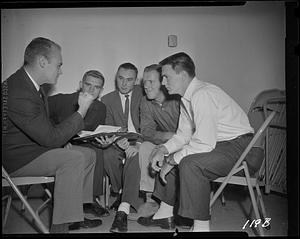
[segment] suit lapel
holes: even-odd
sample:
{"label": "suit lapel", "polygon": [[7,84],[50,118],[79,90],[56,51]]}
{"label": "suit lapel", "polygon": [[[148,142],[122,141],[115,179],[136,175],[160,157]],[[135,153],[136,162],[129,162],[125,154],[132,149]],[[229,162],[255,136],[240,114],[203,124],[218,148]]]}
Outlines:
{"label": "suit lapel", "polygon": [[29,89],[33,94],[34,99],[35,97],[44,107],[46,115],[49,116],[49,111],[48,106],[47,97],[45,97],[45,103],[44,101],[40,95],[40,94],[37,90],[29,77],[23,68],[22,69],[21,67],[20,72],[23,76],[22,79],[24,79],[24,82]]}
{"label": "suit lapel", "polygon": [[115,91],[115,102],[114,107],[116,107],[116,113],[117,111],[119,118],[120,116],[120,120],[121,118],[124,126],[126,123],[124,119],[124,114],[122,106],[121,99],[120,95],[118,91]]}

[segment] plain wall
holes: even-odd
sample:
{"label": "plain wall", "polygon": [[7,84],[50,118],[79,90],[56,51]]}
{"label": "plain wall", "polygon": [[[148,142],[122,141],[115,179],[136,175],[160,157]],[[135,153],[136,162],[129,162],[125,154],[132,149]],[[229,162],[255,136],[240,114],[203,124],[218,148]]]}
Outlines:
{"label": "plain wall", "polygon": [[[150,64],[157,63],[164,58],[179,51],[184,51],[192,57],[196,65],[196,72],[199,79],[213,83],[221,87],[237,101],[243,109],[247,112],[254,97],[263,90],[272,88],[285,89],[285,8],[283,2],[249,2],[242,6],[220,7],[184,7],[118,8],[23,9],[11,9],[1,10],[1,21],[2,81],[22,66],[25,47],[33,38],[41,36],[49,38],[62,46],[63,61],[62,74],[52,94],[74,92],[85,71],[92,69],[97,69],[103,73],[106,79],[103,95],[115,89],[114,79],[117,68],[121,63],[130,62],[136,65],[139,71],[138,79],[141,79],[144,67]],[[177,35],[178,41],[177,47],[168,47],[168,35]]]}

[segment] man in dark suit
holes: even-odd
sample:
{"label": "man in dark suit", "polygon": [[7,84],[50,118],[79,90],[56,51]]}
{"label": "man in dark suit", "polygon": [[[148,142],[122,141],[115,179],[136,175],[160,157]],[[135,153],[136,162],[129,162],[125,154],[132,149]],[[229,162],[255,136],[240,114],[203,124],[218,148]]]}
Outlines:
{"label": "man in dark suit", "polygon": [[[139,106],[143,95],[143,90],[139,85],[135,85],[136,83],[138,71],[134,65],[130,63],[124,63],[119,66],[116,76],[116,83],[117,89],[114,91],[102,97],[102,101],[106,106],[107,113],[106,116],[106,124],[108,125],[119,126],[128,130],[128,132],[140,132]],[[121,198],[119,193],[122,187],[122,182],[121,184],[122,177],[123,165],[122,158],[125,158],[124,151],[114,145],[113,145],[104,150],[104,169],[110,178],[112,191],[118,194],[116,202],[110,207],[117,210],[120,203]]]}
{"label": "man in dark suit", "polygon": [[[55,124],[59,124],[64,120],[77,111],[78,107],[78,99],[80,92],[87,93],[91,94],[95,99],[90,106],[84,119],[84,130],[93,131],[97,128],[99,124],[105,124],[106,110],[105,106],[98,98],[103,88],[105,80],[103,75],[99,71],[93,70],[88,70],[83,76],[82,80],[79,84],[79,90],[73,93],[69,94],[59,94],[48,97],[50,117]],[[103,150],[87,143],[83,143],[79,146],[91,147],[96,153],[96,161],[93,185],[93,198],[96,203],[90,204],[84,204],[84,212],[91,213],[95,216],[105,216],[109,215],[108,210],[104,208],[100,205],[100,201],[98,197],[103,194],[103,173],[104,169],[103,158]],[[71,146],[70,142],[68,145]]]}
{"label": "man in dark suit", "polygon": [[50,232],[66,232],[70,229],[77,229],[81,227],[93,227],[101,225],[102,221],[85,219],[82,204],[92,202],[92,187],[96,156],[94,150],[84,147],[75,146],[70,149],[61,147],[84,127],[84,118],[88,109],[94,98],[89,93],[80,93],[78,100],[79,109],[58,125],[53,125],[49,118],[49,112],[47,99],[40,86],[44,84],[55,84],[61,72],[62,60],[61,47],[51,40],[39,37],[32,40],[26,48],[24,58],[24,64],[21,68],[2,83],[3,95],[3,129],[2,133],[3,141],[3,155],[2,164],[11,176],[55,176],[54,199],[52,222]]}

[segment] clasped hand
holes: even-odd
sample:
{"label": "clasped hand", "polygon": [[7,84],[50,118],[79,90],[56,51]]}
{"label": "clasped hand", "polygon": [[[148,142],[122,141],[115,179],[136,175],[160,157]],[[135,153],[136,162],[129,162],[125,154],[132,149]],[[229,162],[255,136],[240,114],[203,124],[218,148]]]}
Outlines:
{"label": "clasped hand", "polygon": [[126,154],[126,158],[130,158],[135,156],[138,153],[139,149],[139,144],[134,145],[130,145],[130,143],[129,143],[127,138],[124,138],[119,140],[116,143],[120,148],[124,150]]}
{"label": "clasped hand", "polygon": [[105,148],[107,147],[116,141],[117,138],[118,140],[119,136],[114,135],[110,137],[109,138],[106,134],[105,136],[95,137],[96,141],[101,144],[102,147]]}

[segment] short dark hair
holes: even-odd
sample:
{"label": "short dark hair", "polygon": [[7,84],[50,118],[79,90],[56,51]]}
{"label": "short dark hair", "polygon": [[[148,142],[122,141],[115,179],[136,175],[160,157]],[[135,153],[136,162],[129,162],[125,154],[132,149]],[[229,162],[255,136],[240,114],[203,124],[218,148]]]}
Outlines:
{"label": "short dark hair", "polygon": [[85,72],[82,78],[83,83],[89,75],[90,76],[103,80],[102,81],[102,88],[105,82],[105,79],[103,75],[103,74],[96,70],[88,70],[90,71]]}
{"label": "short dark hair", "polygon": [[56,43],[46,38],[40,37],[36,38],[34,38],[28,45],[25,50],[24,57],[24,66],[32,64],[37,56],[43,56],[48,60],[50,60],[52,53],[53,48],[56,47],[60,50],[61,50],[61,47]]}
{"label": "short dark hair", "polygon": [[174,70],[178,73],[183,70],[187,72],[190,77],[193,78],[195,77],[195,66],[193,61],[190,56],[183,52],[179,52],[179,53],[174,54],[166,58],[158,63],[162,66],[167,65],[171,65]]}
{"label": "short dark hair", "polygon": [[161,83],[162,81],[162,70],[161,65],[157,64],[154,64],[147,66],[144,68],[144,72],[156,71],[159,75],[159,79]]}
{"label": "short dark hair", "polygon": [[118,68],[118,72],[120,68],[127,69],[129,69],[135,71],[136,75],[137,78],[138,72],[138,71],[136,67],[136,66],[131,63],[127,63],[129,62],[121,64]]}

